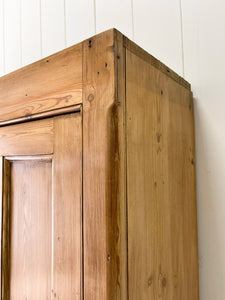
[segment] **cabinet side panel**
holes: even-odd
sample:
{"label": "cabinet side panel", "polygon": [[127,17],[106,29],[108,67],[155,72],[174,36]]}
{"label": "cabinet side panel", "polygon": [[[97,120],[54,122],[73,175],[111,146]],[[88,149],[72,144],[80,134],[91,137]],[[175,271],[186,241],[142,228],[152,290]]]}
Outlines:
{"label": "cabinet side panel", "polygon": [[126,58],[127,125],[127,186],[128,208],[128,255],[129,299],[134,300],[138,299],[149,300],[163,299],[168,300],[198,300],[198,264],[196,204],[194,130],[192,93],[143,60],[127,50]]}

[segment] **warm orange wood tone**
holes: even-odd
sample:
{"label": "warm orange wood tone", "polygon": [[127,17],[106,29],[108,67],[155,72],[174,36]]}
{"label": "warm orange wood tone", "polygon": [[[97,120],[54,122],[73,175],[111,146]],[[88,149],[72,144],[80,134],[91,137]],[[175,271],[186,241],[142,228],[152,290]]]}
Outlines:
{"label": "warm orange wood tone", "polygon": [[[110,152],[111,142],[111,130],[113,130],[113,114],[116,109],[116,103],[114,104],[114,71],[113,35],[109,32],[103,36],[100,35],[84,42],[83,67],[85,71],[83,81],[86,83],[83,98],[84,111],[83,120],[83,140],[84,162],[83,169],[84,199],[89,199],[84,205],[84,299],[115,299],[110,294],[110,287],[116,289],[116,271],[111,277],[111,269],[116,262],[116,253],[113,251],[110,238],[113,238],[115,224],[107,229],[107,216],[113,222],[117,221],[113,218],[112,196],[109,190],[112,178],[110,178],[112,169],[110,171],[110,156],[115,154]],[[111,286],[107,285],[107,280],[108,276],[112,279]]]}
{"label": "warm orange wood tone", "polygon": [[81,43],[55,54],[7,75],[1,78],[0,91],[0,125],[1,121],[14,119],[52,110],[77,104],[82,101],[82,45]]}
{"label": "warm orange wood tone", "polygon": [[128,209],[128,247],[129,299],[133,300],[140,299],[159,299],[172,300],[177,299],[198,300],[197,237],[195,183],[193,119],[193,108],[191,92],[169,79],[162,73],[143,60],[127,50],[126,60],[127,70],[126,74],[127,92],[127,175]]}
{"label": "warm orange wood tone", "polygon": [[109,184],[112,199],[111,202],[114,208],[114,212],[109,220],[108,227],[111,225],[111,231],[113,234],[113,242],[111,245],[111,251],[116,252],[115,268],[111,270],[111,277],[108,278],[108,285],[111,286],[110,280],[116,275],[116,295],[113,289],[111,293],[115,299],[128,299],[127,264],[127,211],[126,202],[127,198],[126,183],[126,117],[125,74],[126,70],[125,65],[125,53],[126,49],[124,48],[122,43],[123,37],[119,32],[114,31],[114,40],[116,57],[114,75],[115,73],[115,97],[116,109],[112,110],[113,114],[112,130],[113,133],[110,148],[111,169],[110,173],[112,179],[113,185]]}
{"label": "warm orange wood tone", "polygon": [[3,188],[2,189],[2,231],[1,257],[2,266],[1,273],[1,292],[2,300],[9,300],[10,282],[10,230],[11,212],[10,189],[10,185],[11,181],[10,176],[10,165],[8,161],[2,158],[2,167],[1,171],[2,183]]}
{"label": "warm orange wood tone", "polygon": [[[0,263],[1,275],[2,273],[2,222],[3,218],[2,213],[2,209],[3,201],[0,201],[0,220],[1,220],[0,225],[0,239],[1,243],[0,252]],[[3,195],[3,158],[4,157],[0,156],[0,200]],[[0,295],[2,295],[2,288],[0,284]]]}
{"label": "warm orange wood tone", "polygon": [[22,300],[25,299],[51,299],[51,234],[52,230],[51,225],[51,211],[52,197],[51,193],[52,187],[52,166],[51,161],[28,161],[23,161],[11,162],[11,227],[10,232],[11,238],[10,247],[11,251],[10,256],[10,299]]}
{"label": "warm orange wood tone", "polygon": [[[124,138],[125,130],[125,68],[124,51],[122,43],[122,35],[109,31],[102,36],[101,34],[84,42],[83,70],[85,70],[83,80],[85,87],[83,97],[83,138],[84,164],[83,168],[84,198],[89,200],[84,203],[84,299],[127,299],[126,228],[126,207],[125,142]],[[114,60],[115,54],[118,58]]]}
{"label": "warm orange wood tone", "polygon": [[82,126],[80,114],[71,114],[55,118],[54,157],[54,161],[53,178],[54,186],[53,190],[54,194],[54,210],[53,261],[53,294],[56,299],[70,299],[76,300],[81,299],[81,270],[82,266],[81,255],[81,218],[82,196]]}
{"label": "warm orange wood tone", "polygon": [[54,298],[63,299],[81,299],[81,218],[82,196],[82,136],[81,117],[80,113],[74,113],[43,120],[14,125],[1,128],[3,134],[1,139],[4,151],[0,151],[0,155],[7,155],[0,161],[3,166],[0,173],[3,178],[3,210],[2,279],[2,300],[43,299],[50,299]]}
{"label": "warm orange wood tone", "polygon": [[[16,299],[107,300],[158,300],[198,300],[198,263],[197,240],[193,106],[190,84],[166,66],[114,29],[95,36],[81,43],[8,75],[0,79],[0,191],[2,195],[2,264],[2,300]],[[39,265],[34,265],[37,248]]]}
{"label": "warm orange wood tone", "polygon": [[44,154],[49,154],[53,153],[53,119],[45,119],[47,120],[42,120],[14,125],[0,128],[0,155],[28,155],[32,153],[33,155]]}
{"label": "warm orange wood tone", "polygon": [[123,41],[124,47],[134,54],[135,55],[141,58],[146,62],[162,72],[163,73],[167,75],[165,76],[172,79],[184,87],[190,90],[191,86],[190,85],[185,79],[181,77],[176,73],[160,61],[158,60],[129,39],[127,37],[123,36]]}
{"label": "warm orange wood tone", "polygon": [[29,121],[42,119],[44,118],[48,118],[52,116],[55,116],[69,113],[76,112],[80,112],[81,110],[81,105],[79,104],[75,105],[74,105],[66,107],[62,107],[58,109],[55,109],[38,113],[33,114],[28,116],[24,116],[13,119],[7,119],[3,121],[0,122],[0,127],[7,125],[16,124]]}

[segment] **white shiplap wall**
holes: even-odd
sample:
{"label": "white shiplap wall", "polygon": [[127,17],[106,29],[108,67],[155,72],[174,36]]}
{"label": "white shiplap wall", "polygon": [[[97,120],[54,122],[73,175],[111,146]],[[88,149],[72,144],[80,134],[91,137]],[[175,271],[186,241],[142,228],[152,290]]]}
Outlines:
{"label": "white shiplap wall", "polygon": [[110,28],[114,27],[118,29],[131,39],[133,38],[133,29],[132,24],[133,20],[132,13],[132,1],[130,0],[96,0],[96,29],[97,33],[101,32]]}
{"label": "white shiplap wall", "polygon": [[180,0],[0,0],[0,76],[10,72],[21,67],[72,45],[95,34],[113,27],[119,30],[169,66],[177,72],[182,75],[182,53],[181,48],[182,44],[180,15]]}
{"label": "white shiplap wall", "polygon": [[219,0],[87,0],[0,0],[0,76],[74,44],[95,34],[110,28],[115,27],[181,75],[185,76],[192,84],[195,100],[197,175],[198,212],[200,263],[200,290],[201,300],[225,300],[225,183],[225,136],[224,132],[225,124],[225,98],[224,94],[225,80],[224,70],[225,64],[225,0]]}
{"label": "white shiplap wall", "polygon": [[225,72],[225,0],[182,0],[184,40],[184,52],[185,74],[187,79],[192,83],[192,87],[195,99],[194,103],[195,111],[197,178],[198,213],[199,235],[200,269],[200,292],[201,300],[225,300]]}
{"label": "white shiplap wall", "polygon": [[5,74],[5,56],[4,54],[5,50],[4,39],[5,41],[4,30],[4,2],[1,0],[0,1],[0,76]]}
{"label": "white shiplap wall", "polygon": [[182,65],[182,42],[181,21],[180,4],[179,0],[133,0],[134,29],[134,38],[137,43],[148,51],[154,56],[163,62],[181,75],[183,74]]}
{"label": "white shiplap wall", "polygon": [[[41,30],[41,22],[40,13],[41,9],[40,2],[35,0],[21,0],[21,38],[21,54],[22,60],[21,62],[22,66],[26,65],[35,61],[42,57],[42,49],[41,45],[42,41]],[[4,13],[7,15],[7,12]]]}
{"label": "white shiplap wall", "polygon": [[3,17],[4,23],[3,21],[4,41],[0,42],[4,44],[3,53],[4,62],[3,63],[5,68],[4,72],[7,73],[13,70],[18,68],[22,66],[21,36],[22,32],[21,31],[21,6],[19,1],[15,0],[8,1],[4,1],[3,6]]}

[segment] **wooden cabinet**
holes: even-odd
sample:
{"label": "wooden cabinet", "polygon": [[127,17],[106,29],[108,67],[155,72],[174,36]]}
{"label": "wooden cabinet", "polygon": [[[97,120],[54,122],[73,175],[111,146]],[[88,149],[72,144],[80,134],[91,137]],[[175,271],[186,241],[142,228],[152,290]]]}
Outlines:
{"label": "wooden cabinet", "polygon": [[38,300],[42,299],[81,300],[140,300],[198,300],[198,262],[197,239],[195,164],[193,101],[189,83],[114,29],[100,34],[51,56],[0,78],[0,164],[1,220],[1,294],[3,300]]}

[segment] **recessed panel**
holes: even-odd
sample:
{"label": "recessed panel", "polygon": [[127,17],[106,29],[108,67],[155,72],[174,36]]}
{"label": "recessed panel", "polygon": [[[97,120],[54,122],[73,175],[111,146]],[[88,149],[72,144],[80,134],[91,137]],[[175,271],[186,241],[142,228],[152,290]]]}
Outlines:
{"label": "recessed panel", "polygon": [[52,209],[51,205],[52,191],[52,166],[51,161],[36,160],[34,161],[30,160],[28,161],[19,161],[11,162],[11,226],[10,243],[10,299],[13,300],[46,300],[51,299],[51,244],[52,220],[51,213]]}

